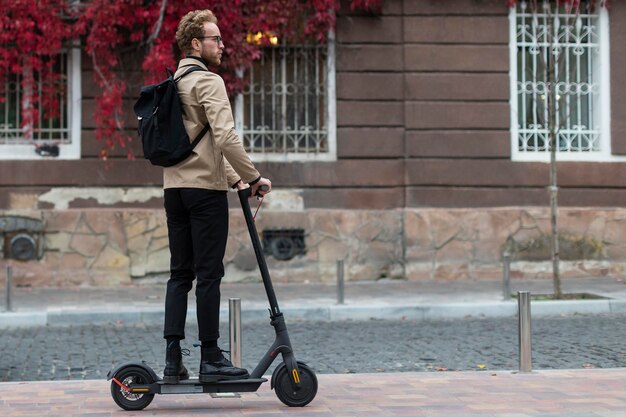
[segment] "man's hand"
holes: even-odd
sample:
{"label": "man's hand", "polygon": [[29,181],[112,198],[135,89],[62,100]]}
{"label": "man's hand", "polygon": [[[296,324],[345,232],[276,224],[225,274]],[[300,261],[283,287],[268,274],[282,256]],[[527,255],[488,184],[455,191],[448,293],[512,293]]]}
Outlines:
{"label": "man's hand", "polygon": [[249,184],[245,183],[241,180],[236,183],[236,187],[238,191],[245,189],[250,187]]}
{"label": "man's hand", "polygon": [[[271,192],[272,186],[271,182],[268,178],[261,177],[261,179],[256,183],[252,186],[252,196],[260,195],[264,196],[265,195]],[[263,191],[259,190],[259,189],[262,185],[267,186],[267,190]]]}

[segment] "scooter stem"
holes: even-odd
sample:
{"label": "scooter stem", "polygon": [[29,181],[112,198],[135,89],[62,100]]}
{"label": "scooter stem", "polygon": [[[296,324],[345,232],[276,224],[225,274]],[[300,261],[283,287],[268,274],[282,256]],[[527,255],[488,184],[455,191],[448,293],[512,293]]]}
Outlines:
{"label": "scooter stem", "polygon": [[252,214],[248,199],[251,197],[251,187],[237,191],[250,236],[261,275],[270,306],[270,317],[273,319],[281,314],[278,304],[266,261],[262,251],[262,247]]}

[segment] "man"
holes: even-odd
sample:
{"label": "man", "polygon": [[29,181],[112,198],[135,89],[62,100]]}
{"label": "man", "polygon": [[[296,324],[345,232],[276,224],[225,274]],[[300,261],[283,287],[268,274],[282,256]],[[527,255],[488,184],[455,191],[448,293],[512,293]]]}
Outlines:
{"label": "man", "polygon": [[203,383],[247,377],[248,371],[233,366],[223,355],[217,343],[219,335],[220,282],[224,274],[223,260],[228,232],[228,212],[227,191],[229,186],[240,189],[252,186],[253,196],[263,184],[269,188],[262,195],[271,191],[271,181],[260,176],[245,151],[235,131],[232,113],[222,77],[207,70],[208,66],[219,66],[224,48],[216,18],[210,10],[196,10],[185,15],[179,23],[176,35],[177,44],[187,57],[180,61],[175,76],[179,76],[193,66],[198,66],[208,71],[195,71],[182,78],[177,85],[184,115],[184,124],[190,138],[196,137],[208,122],[210,130],[199,142],[190,156],[179,164],[164,169],[164,203],[166,212],[171,260],[171,273],[166,292],[164,336],[167,341],[164,382],[175,383],[190,377],[182,361],[180,340],[185,338],[184,332],[188,293],[196,276],[197,317],[201,344],[201,357],[199,380]]}

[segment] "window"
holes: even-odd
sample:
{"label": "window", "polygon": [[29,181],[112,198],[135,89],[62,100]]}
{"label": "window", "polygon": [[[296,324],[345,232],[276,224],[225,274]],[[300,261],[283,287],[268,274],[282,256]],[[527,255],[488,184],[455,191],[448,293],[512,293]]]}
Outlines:
{"label": "window", "polygon": [[[70,51],[62,53],[60,58],[57,62],[55,69],[61,75],[61,85],[58,90],[59,110],[58,116],[53,118],[44,118],[45,110],[40,102],[37,109],[38,117],[31,126],[23,127],[22,122],[24,118],[23,109],[23,101],[27,99],[27,91],[23,91],[20,75],[9,75],[4,81],[3,102],[0,102],[0,160],[19,159],[38,159],[48,156],[54,156],[60,159],[80,159],[80,119],[81,115],[80,102],[81,93],[80,50],[73,47]],[[43,82],[35,74],[32,88],[36,88],[41,92],[44,87]]]}
{"label": "window", "polygon": [[245,147],[254,161],[336,160],[335,105],[335,89],[334,39],[329,36],[328,45],[292,45],[270,46],[264,48],[261,57],[243,76],[248,78],[248,87],[236,98],[235,107],[236,126]]}
{"label": "window", "polygon": [[550,151],[547,122],[550,117],[547,96],[550,89],[547,75],[549,54],[554,57],[554,78],[556,85],[555,109],[557,130],[557,160],[581,160],[608,161],[621,159],[611,155],[610,149],[608,13],[606,8],[598,7],[592,12],[585,11],[583,2],[580,15],[568,14],[563,9],[557,10],[554,2],[546,0],[537,2],[537,10],[533,10],[530,2],[520,1],[510,16],[511,62],[512,160],[548,161]]}

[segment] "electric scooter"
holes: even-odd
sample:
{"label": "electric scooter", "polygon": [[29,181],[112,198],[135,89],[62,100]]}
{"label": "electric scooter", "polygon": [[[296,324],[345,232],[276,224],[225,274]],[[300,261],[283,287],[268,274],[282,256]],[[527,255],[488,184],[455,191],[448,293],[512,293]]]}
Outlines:
{"label": "electric scooter", "polygon": [[129,362],[121,365],[108,373],[107,380],[111,380],[111,394],[115,403],[123,409],[131,411],[142,410],[152,402],[155,394],[233,393],[256,392],[261,384],[268,381],[263,376],[278,355],[282,354],[282,362],[275,369],[271,377],[271,386],[280,401],[291,407],[302,407],[310,403],[316,396],[318,385],[317,378],[313,370],[304,363],[296,360],[291,344],[283,315],[280,311],[248,200],[251,196],[251,188],[237,191],[252,242],[270,307],[270,323],[275,329],[275,341],[249,376],[243,379],[219,381],[211,383],[203,384],[196,378],[181,381],[175,384],[167,384],[144,362]]}

